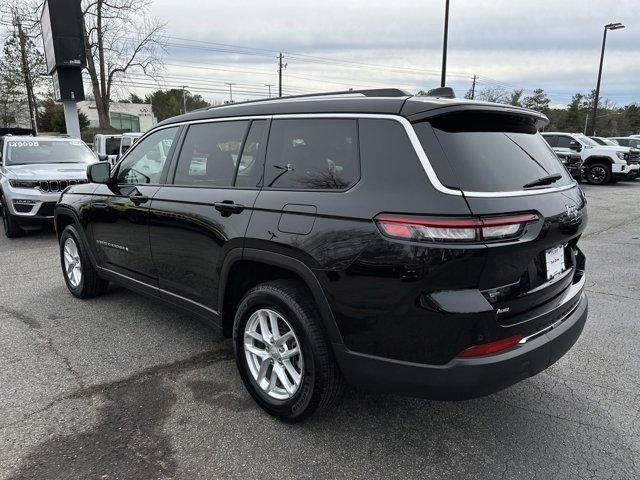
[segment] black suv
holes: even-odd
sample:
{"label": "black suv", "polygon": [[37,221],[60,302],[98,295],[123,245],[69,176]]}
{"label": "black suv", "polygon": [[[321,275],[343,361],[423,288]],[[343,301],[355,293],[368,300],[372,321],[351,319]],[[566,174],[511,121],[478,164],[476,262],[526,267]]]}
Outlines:
{"label": "black suv", "polygon": [[580,335],[587,317],[587,300],[583,290],[585,259],[577,244],[587,220],[584,195],[537,131],[548,121],[541,113],[510,106],[432,97],[416,97],[391,89],[260,101],[205,109],[164,121],[140,139],[113,169],[105,161],[88,167],[90,183],[66,189],[54,212],[64,275],[69,290],[80,299],[104,293],[110,280],[188,310],[218,325],[233,341],[238,369],[250,394],[268,413],[289,421],[299,420],[335,401],[346,382],[378,390],[438,399],[463,399],[489,394],[542,371],[566,353]]}

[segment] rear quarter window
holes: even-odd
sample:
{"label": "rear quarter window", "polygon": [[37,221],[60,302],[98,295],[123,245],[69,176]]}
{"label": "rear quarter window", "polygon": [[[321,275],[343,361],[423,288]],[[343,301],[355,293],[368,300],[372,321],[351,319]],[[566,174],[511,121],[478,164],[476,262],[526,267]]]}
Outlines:
{"label": "rear quarter window", "polygon": [[285,119],[273,121],[269,137],[265,174],[265,188],[320,190],[345,190],[356,183],[360,175],[357,127],[357,119],[310,119]]}
{"label": "rear quarter window", "polygon": [[562,178],[541,188],[565,186],[573,183],[572,179],[547,143],[537,131],[537,119],[529,116],[499,113],[473,112],[456,112],[443,115],[415,124],[414,129],[441,183],[451,188],[458,188],[466,191],[483,192],[522,191],[525,185],[543,177],[559,174]]}

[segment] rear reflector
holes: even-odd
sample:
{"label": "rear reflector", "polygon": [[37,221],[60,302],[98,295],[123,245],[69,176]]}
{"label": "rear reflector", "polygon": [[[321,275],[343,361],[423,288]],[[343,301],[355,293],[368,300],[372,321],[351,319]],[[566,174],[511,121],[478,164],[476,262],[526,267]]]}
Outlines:
{"label": "rear reflector", "polygon": [[476,345],[466,349],[459,354],[457,358],[466,358],[477,357],[499,352],[507,349],[517,344],[523,337],[522,335],[515,335],[504,339],[484,344]]}
{"label": "rear reflector", "polygon": [[381,214],[374,219],[384,235],[394,238],[419,241],[446,242],[463,242],[467,243],[517,238],[522,232],[527,223],[536,221],[540,218],[535,214],[523,214],[500,217],[478,218],[450,218],[434,217],[430,218],[418,217],[400,216],[385,214]]}

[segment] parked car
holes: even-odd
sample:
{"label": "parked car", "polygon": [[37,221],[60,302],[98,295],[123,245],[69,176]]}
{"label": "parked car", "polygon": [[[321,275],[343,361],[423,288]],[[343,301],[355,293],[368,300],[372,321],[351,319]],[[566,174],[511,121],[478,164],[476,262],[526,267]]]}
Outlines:
{"label": "parked car", "polygon": [[133,132],[127,133],[122,134],[118,158],[122,157],[126,152],[138,139],[142,137],[143,133],[137,132]]}
{"label": "parked car", "polygon": [[611,146],[618,146],[619,144],[612,140],[608,138],[595,136],[591,136],[588,138],[590,138],[600,145]]}
{"label": "parked car", "polygon": [[86,173],[87,165],[94,163],[98,160],[84,142],[78,139],[59,137],[5,136],[0,141],[0,212],[2,216],[5,235],[10,238],[17,237],[28,231],[40,228],[41,224],[53,221],[54,207],[61,194],[68,186],[86,183]]}
{"label": "parked car", "polygon": [[428,96],[415,98],[401,91],[390,89],[277,99],[210,108],[166,120],[142,137],[113,169],[106,161],[88,167],[89,185],[76,185],[65,191],[55,210],[63,275],[70,293],[81,299],[103,294],[112,281],[183,308],[212,322],[233,340],[236,362],[243,382],[255,401],[270,414],[291,422],[334,404],[345,382],[372,389],[438,399],[464,399],[489,394],[542,371],[565,354],[578,338],[586,321],[585,258],[577,243],[587,223],[586,202],[582,192],[537,131],[549,121],[543,114],[517,107]]}
{"label": "parked car", "polygon": [[573,152],[579,152],[583,161],[584,177],[590,184],[604,184],[621,180],[633,179],[638,175],[640,155],[639,151],[620,146],[601,145],[585,135],[560,132],[543,132],[542,136],[557,154],[569,154]]}
{"label": "parked car", "polygon": [[119,156],[122,140],[122,135],[118,134],[95,134],[93,141],[93,151],[98,155],[106,155],[108,160],[114,165]]}
{"label": "parked car", "polygon": [[626,147],[637,149],[640,149],[640,138],[636,138],[632,136],[627,137],[612,137],[607,140],[614,142],[614,144],[620,145]]}

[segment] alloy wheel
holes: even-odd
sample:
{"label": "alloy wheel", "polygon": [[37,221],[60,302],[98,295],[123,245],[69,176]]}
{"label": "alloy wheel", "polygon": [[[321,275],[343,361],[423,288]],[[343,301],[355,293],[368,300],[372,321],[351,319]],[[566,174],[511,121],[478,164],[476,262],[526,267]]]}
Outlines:
{"label": "alloy wheel", "polygon": [[598,184],[603,183],[605,178],[606,178],[606,172],[604,168],[599,166],[595,167],[591,168],[589,172],[589,180],[591,180],[593,184],[594,183]]}
{"label": "alloy wheel", "polygon": [[261,390],[270,397],[277,400],[286,400],[291,398],[297,391],[301,385],[302,377],[303,358],[298,339],[289,322],[276,311],[269,309],[259,309],[251,315],[246,324],[244,331],[244,347],[245,359],[252,377]]}
{"label": "alloy wheel", "polygon": [[75,288],[79,286],[82,279],[82,265],[77,245],[74,239],[70,238],[67,238],[64,245],[63,253],[65,270],[65,274],[71,286]]}

